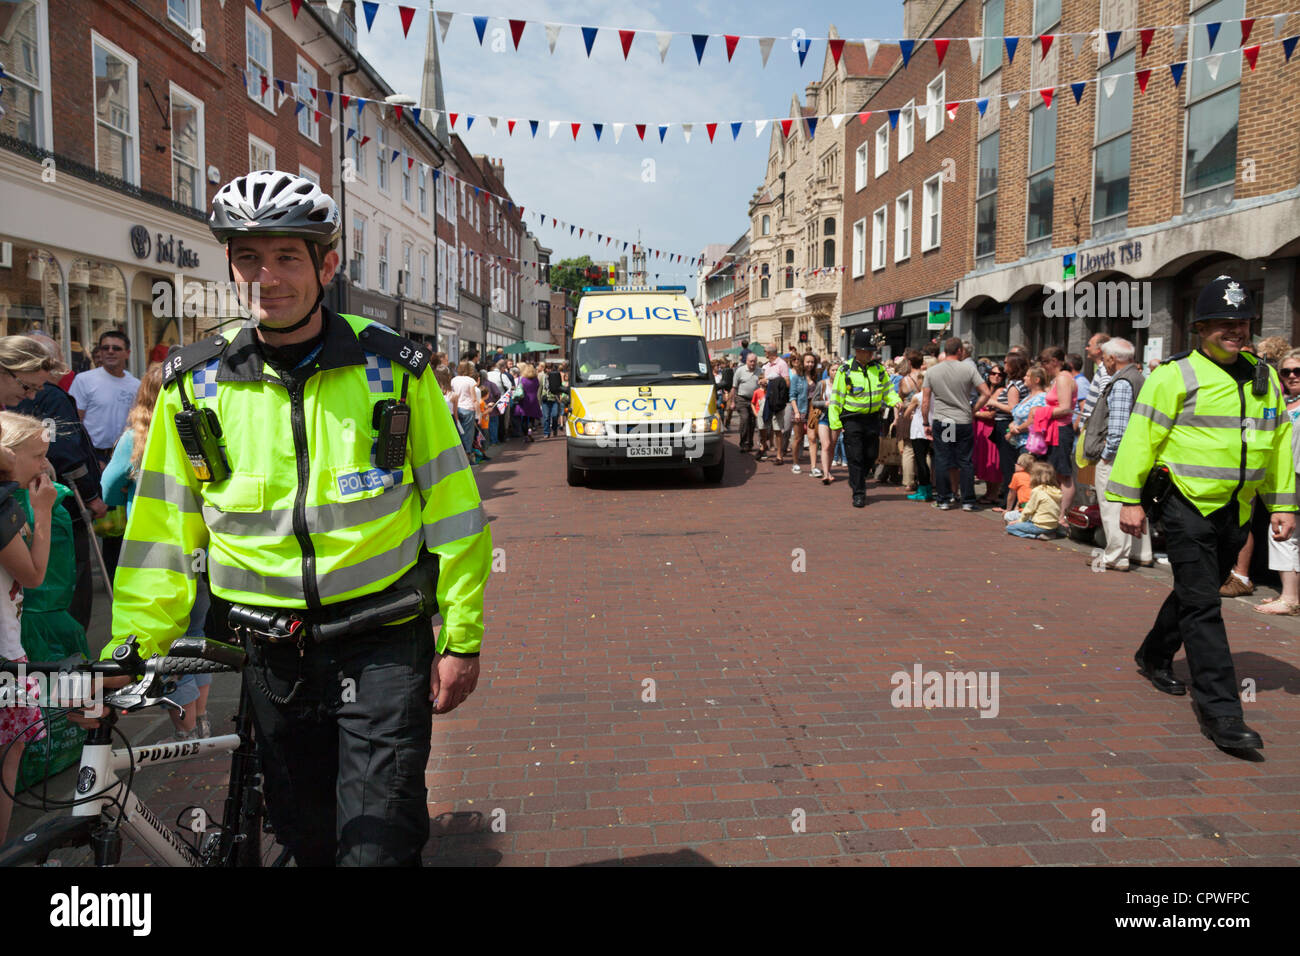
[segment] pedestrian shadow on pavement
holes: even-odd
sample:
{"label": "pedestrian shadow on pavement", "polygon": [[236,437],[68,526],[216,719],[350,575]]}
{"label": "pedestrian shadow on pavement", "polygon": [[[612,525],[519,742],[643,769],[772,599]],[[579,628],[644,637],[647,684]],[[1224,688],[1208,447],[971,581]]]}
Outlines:
{"label": "pedestrian shadow on pavement", "polygon": [[[1233,662],[1238,682],[1248,679],[1253,680],[1256,692],[1281,691],[1292,696],[1300,696],[1300,670],[1288,663],[1266,654],[1253,651],[1233,652]],[[1185,658],[1175,662],[1175,672],[1179,679],[1190,682],[1190,675]]]}
{"label": "pedestrian shadow on pavement", "polygon": [[716,866],[716,864],[699,854],[689,849],[683,849],[670,853],[660,853],[590,862],[577,865],[581,867],[636,866]]}
{"label": "pedestrian shadow on pavement", "polygon": [[445,812],[430,820],[430,842],[432,849],[426,845],[422,863],[426,866],[468,866],[491,867],[499,865],[502,860],[502,853],[491,845],[497,841],[497,834],[491,830],[491,821],[478,811]]}

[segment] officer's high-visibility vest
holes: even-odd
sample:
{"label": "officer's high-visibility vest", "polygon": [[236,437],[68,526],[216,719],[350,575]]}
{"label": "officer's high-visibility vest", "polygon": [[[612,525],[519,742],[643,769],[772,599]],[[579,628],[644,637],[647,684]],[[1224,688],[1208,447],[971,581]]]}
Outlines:
{"label": "officer's high-visibility vest", "polygon": [[[136,634],[144,655],[162,652],[185,631],[196,592],[195,578],[206,566],[213,595],[234,603],[293,609],[316,608],[380,592],[412,567],[425,547],[439,558],[437,597],[443,620],[437,649],[473,653],[481,643],[483,593],[491,564],[491,535],[459,434],[433,376],[425,373],[428,351],[361,317],[326,313],[326,333],[309,376],[290,386],[262,358],[249,327],[229,341],[217,335],[171,356],[150,429],[116,576],[111,649]],[[219,418],[231,476],[220,482],[198,482],[173,420],[182,407],[180,386],[196,408],[211,408]],[[410,419],[405,461],[399,470],[375,465],[375,403],[400,397],[405,382]]]}
{"label": "officer's high-visibility vest", "polygon": [[855,360],[839,369],[833,383],[832,392],[828,407],[830,429],[841,429],[841,420],[844,415],[877,414],[885,406],[895,406],[899,404],[899,397],[883,367],[877,361],[863,367]]}
{"label": "officer's high-visibility vest", "polygon": [[[1148,376],[1137,398],[1115,460],[1107,490],[1107,499],[1132,504],[1140,503],[1142,486],[1155,463],[1167,464],[1177,489],[1205,516],[1234,500],[1238,502],[1241,522],[1249,520],[1251,500],[1257,492],[1270,511],[1296,511],[1294,469],[1292,463],[1291,427],[1277,373],[1269,368],[1267,393],[1254,396],[1251,381],[1237,383],[1226,370],[1197,350],[1165,361]],[[1243,357],[1253,365],[1259,360],[1244,352]]]}

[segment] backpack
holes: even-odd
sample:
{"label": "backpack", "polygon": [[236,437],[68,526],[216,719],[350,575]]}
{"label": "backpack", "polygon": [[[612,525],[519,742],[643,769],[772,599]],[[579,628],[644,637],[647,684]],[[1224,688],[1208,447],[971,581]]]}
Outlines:
{"label": "backpack", "polygon": [[790,402],[789,382],[783,376],[779,375],[767,382],[766,399],[768,408],[774,414],[781,414]]}

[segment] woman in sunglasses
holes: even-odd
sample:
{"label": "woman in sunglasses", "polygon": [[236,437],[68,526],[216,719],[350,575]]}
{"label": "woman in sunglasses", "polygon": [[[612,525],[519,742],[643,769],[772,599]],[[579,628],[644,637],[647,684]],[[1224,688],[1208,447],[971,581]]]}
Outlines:
{"label": "woman in sunglasses", "polygon": [[[1285,615],[1300,615],[1300,527],[1297,532],[1285,541],[1277,541],[1268,535],[1269,568],[1279,572],[1282,583],[1281,595],[1277,599],[1255,606],[1256,611],[1264,614]],[[1282,357],[1279,367],[1281,381],[1286,397],[1286,409],[1292,424],[1293,469],[1300,474],[1300,349],[1292,349]]]}
{"label": "woman in sunglasses", "polygon": [[[974,447],[973,451],[975,479],[985,483],[987,492],[977,501],[985,506],[999,504],[999,491],[1002,481],[1001,457],[996,442],[995,420],[997,413],[991,401],[974,413]],[[997,396],[1004,390],[1006,383],[1004,365],[994,364],[989,367],[984,379],[993,395]]]}

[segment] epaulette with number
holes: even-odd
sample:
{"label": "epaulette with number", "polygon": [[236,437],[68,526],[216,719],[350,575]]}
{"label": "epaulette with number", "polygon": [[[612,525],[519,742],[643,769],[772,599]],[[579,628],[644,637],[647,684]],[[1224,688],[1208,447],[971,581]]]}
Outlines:
{"label": "epaulette with number", "polygon": [[222,354],[228,344],[228,340],[223,335],[217,334],[207,339],[181,347],[173,346],[163,364],[163,384],[165,388],[171,385],[178,376],[199,366]]}
{"label": "epaulette with number", "polygon": [[364,349],[383,356],[404,367],[417,378],[422,374],[432,356],[428,348],[399,335],[383,326],[376,324],[370,324],[358,333],[358,341]]}

